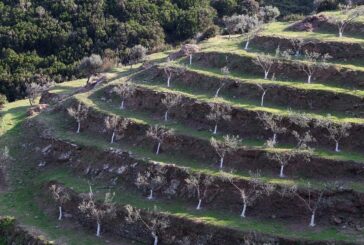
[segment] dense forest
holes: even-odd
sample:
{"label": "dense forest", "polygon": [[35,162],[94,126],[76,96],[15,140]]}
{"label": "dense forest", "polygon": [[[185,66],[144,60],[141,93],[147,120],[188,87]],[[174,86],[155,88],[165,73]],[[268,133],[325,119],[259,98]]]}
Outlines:
{"label": "dense forest", "polygon": [[166,49],[169,45],[173,45],[196,37],[207,38],[217,34],[222,30],[222,17],[237,14],[253,14],[258,11],[260,6],[269,5],[277,6],[283,15],[287,15],[291,13],[308,13],[313,10],[313,0],[280,1],[268,0],[258,2],[254,0],[110,0],[63,0],[55,1],[33,0],[2,0],[0,4],[0,94],[5,94],[7,99],[11,101],[24,96],[26,83],[39,82],[38,80],[59,82],[80,76],[76,66],[83,57],[96,54],[118,57],[121,63],[128,64],[129,50],[136,45],[142,45],[147,48],[149,52]]}

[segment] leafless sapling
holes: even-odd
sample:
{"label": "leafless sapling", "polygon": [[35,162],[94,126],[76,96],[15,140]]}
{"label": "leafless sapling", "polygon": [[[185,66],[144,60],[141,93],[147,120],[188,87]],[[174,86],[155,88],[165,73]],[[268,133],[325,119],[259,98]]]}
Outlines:
{"label": "leafless sapling", "polygon": [[183,67],[174,67],[172,64],[172,62],[168,57],[167,60],[163,67],[164,73],[166,74],[167,78],[167,87],[170,87],[171,85],[171,79],[173,75],[174,74],[179,75],[185,72],[185,68]]}
{"label": "leafless sapling", "polygon": [[185,44],[187,45],[183,45],[182,50],[185,55],[189,57],[189,65],[192,65],[193,55],[194,54],[199,52],[200,50],[199,46],[195,44]]}
{"label": "leafless sapling", "polygon": [[81,126],[81,122],[87,119],[88,114],[88,110],[90,110],[86,106],[80,103],[79,103],[76,110],[74,107],[67,108],[68,114],[76,120],[78,125],[76,133],[80,133]]}
{"label": "leafless sapling", "polygon": [[254,172],[250,172],[250,176],[251,178],[249,182],[249,185],[243,187],[238,185],[237,180],[230,174],[226,173],[222,173],[222,178],[226,181],[232,184],[233,187],[239,192],[241,200],[243,201],[243,205],[241,214],[240,215],[241,218],[246,218],[246,213],[248,206],[250,206],[254,205],[254,203],[265,195],[268,196],[274,191],[274,186],[270,184],[266,183],[263,183],[262,179],[261,179],[259,171],[255,173]]}
{"label": "leafless sapling", "polygon": [[310,228],[316,226],[315,220],[316,216],[316,213],[318,209],[323,203],[325,201],[324,198],[325,188],[324,188],[320,190],[313,190],[313,189],[310,183],[308,183],[307,186],[305,193],[298,190],[297,186],[293,186],[288,189],[290,190],[285,193],[294,197],[298,198],[304,205],[306,209],[310,212],[311,216],[309,224]]}
{"label": "leafless sapling", "polygon": [[201,208],[202,202],[207,196],[209,188],[213,185],[213,177],[209,175],[203,175],[199,173],[195,175],[194,174],[190,174],[188,178],[185,179],[186,184],[189,191],[198,198],[198,204],[196,208],[198,210],[202,209]]}
{"label": "leafless sapling", "polygon": [[231,107],[224,107],[223,105],[215,103],[211,107],[211,112],[205,117],[209,120],[215,123],[215,128],[214,126],[213,134],[215,135],[217,134],[218,124],[219,122],[223,120],[227,121],[231,120],[231,111],[232,111]]}
{"label": "leafless sapling", "polygon": [[110,142],[112,145],[115,141],[115,137],[126,130],[130,123],[130,120],[126,119],[120,119],[116,116],[107,116],[105,119],[105,125],[107,129],[112,131],[112,134]]}
{"label": "leafless sapling", "polygon": [[219,95],[220,90],[224,87],[227,81],[228,77],[230,73],[229,69],[226,65],[225,67],[221,68],[221,73],[223,74],[223,78],[221,79],[220,84],[216,92],[214,97],[217,98]]}
{"label": "leafless sapling", "polygon": [[268,141],[271,143],[267,144],[273,147],[277,144],[277,135],[283,133],[285,133],[287,129],[284,127],[280,125],[282,118],[280,115],[275,115],[264,112],[262,113],[257,113],[257,117],[261,122],[264,126],[266,130],[270,130],[273,134],[273,138]]}
{"label": "leafless sapling", "polygon": [[51,185],[49,188],[51,192],[53,199],[58,203],[59,215],[58,220],[62,220],[63,216],[63,206],[66,202],[70,200],[70,198],[69,194],[65,191],[64,187],[55,185]]}
{"label": "leafless sapling", "polygon": [[171,110],[175,107],[179,105],[182,101],[182,96],[178,94],[173,94],[170,93],[166,94],[165,98],[162,99],[162,104],[166,107],[166,111],[164,115],[164,119],[167,123],[168,119],[168,115],[170,111]]}
{"label": "leafless sapling", "polygon": [[166,170],[164,169],[149,169],[142,173],[139,172],[136,181],[135,180],[135,185],[139,188],[141,188],[149,191],[149,196],[146,198],[151,201],[154,197],[154,192],[161,188],[165,183],[166,185],[166,176],[165,178]]}
{"label": "leafless sapling", "polygon": [[354,22],[359,17],[364,15],[364,9],[362,6],[355,8],[357,9],[352,9],[352,4],[350,3],[348,4],[341,4],[339,5],[340,9],[340,15],[344,15],[345,16],[344,18],[336,17],[330,17],[330,20],[336,24],[338,29],[340,39],[341,37],[342,39],[345,30],[347,26]]}
{"label": "leafless sapling", "polygon": [[311,52],[306,50],[304,56],[305,60],[304,62],[300,62],[299,65],[300,69],[305,72],[308,78],[307,79],[307,83],[309,83],[310,84],[314,75],[317,71],[326,69],[329,65],[327,64],[327,60],[331,58],[330,55],[326,54],[323,55],[319,53],[315,52]]}
{"label": "leafless sapling", "polygon": [[352,126],[350,123],[335,123],[330,121],[318,120],[317,119],[315,127],[320,127],[326,129],[327,132],[326,137],[335,142],[335,152],[339,152],[341,151],[339,145],[340,141],[344,138],[348,137],[350,134],[350,130]]}
{"label": "leafless sapling", "polygon": [[136,209],[129,205],[125,206],[127,213],[126,221],[129,223],[135,223],[139,221],[143,224],[143,225],[151,234],[154,240],[153,244],[158,245],[159,239],[160,234],[164,232],[164,230],[168,228],[170,226],[170,222],[168,218],[164,215],[156,212],[151,213],[150,218],[146,219],[142,217],[140,210]]}
{"label": "leafless sapling", "polygon": [[225,136],[224,136],[222,141],[216,140],[215,138],[211,138],[210,141],[211,145],[219,156],[220,158],[220,169],[224,168],[223,167],[225,155],[237,150],[241,141],[239,137],[240,136],[233,136],[227,135]]}
{"label": "leafless sapling", "polygon": [[96,234],[99,238],[101,231],[101,224],[103,220],[107,217],[113,217],[116,215],[115,210],[115,205],[113,201],[115,194],[116,193],[107,193],[105,194],[105,198],[102,204],[98,204],[95,197],[91,187],[90,185],[90,189],[88,194],[88,198],[85,198],[79,206],[78,205],[79,210],[87,216],[95,220],[97,224]]}
{"label": "leafless sapling", "polygon": [[146,133],[147,137],[148,137],[157,141],[158,143],[156,153],[157,156],[160,152],[160,149],[162,144],[165,140],[165,139],[173,134],[173,130],[171,130],[159,125],[154,125],[149,128]]}
{"label": "leafless sapling", "polygon": [[288,165],[291,161],[292,158],[296,155],[294,151],[287,151],[285,152],[279,152],[269,153],[267,154],[269,159],[274,161],[278,163],[280,166],[280,172],[279,177],[281,178],[285,178],[284,169],[284,167]]}
{"label": "leafless sapling", "polygon": [[264,105],[264,99],[267,92],[269,88],[264,86],[263,84],[259,83],[256,84],[258,88],[262,91],[261,102],[261,107],[265,106]]}
{"label": "leafless sapling", "polygon": [[130,83],[124,83],[114,88],[113,91],[114,92],[119,96],[121,97],[121,101],[120,108],[121,110],[125,109],[125,100],[126,100],[135,94],[136,89],[134,85]]}
{"label": "leafless sapling", "polygon": [[255,59],[254,58],[253,63],[259,66],[263,69],[264,73],[264,79],[267,80],[268,78],[269,73],[275,61],[274,59],[269,56],[265,54],[261,55],[257,55]]}

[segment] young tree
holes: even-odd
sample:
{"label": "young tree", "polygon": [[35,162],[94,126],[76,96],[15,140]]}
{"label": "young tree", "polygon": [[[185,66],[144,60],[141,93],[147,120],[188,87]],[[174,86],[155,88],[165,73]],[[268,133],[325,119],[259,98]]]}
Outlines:
{"label": "young tree", "polygon": [[269,88],[268,87],[264,87],[263,84],[259,83],[256,84],[258,88],[262,91],[261,102],[261,107],[264,107],[264,98]]}
{"label": "young tree", "polygon": [[246,39],[247,37],[246,43],[244,49],[247,50],[249,49],[250,41],[261,31],[263,26],[263,22],[259,20],[256,16],[254,16],[246,18],[245,23],[242,24],[248,27],[247,28],[248,32],[246,34]]}
{"label": "young tree", "polygon": [[224,162],[224,158],[226,155],[227,154],[237,150],[241,141],[239,137],[240,136],[233,136],[228,135],[224,136],[222,141],[219,141],[214,138],[211,138],[210,142],[212,147],[213,147],[220,158],[220,169],[224,168],[223,167]]}
{"label": "young tree", "polygon": [[44,91],[44,87],[37,83],[34,82],[26,84],[26,92],[30,105],[33,106],[37,97]]}
{"label": "young tree", "polygon": [[331,121],[318,120],[317,119],[315,127],[320,127],[326,129],[327,132],[326,137],[335,142],[335,152],[340,152],[339,144],[342,139],[349,136],[350,134],[350,130],[352,126],[350,123],[345,123],[339,124],[331,122]]}
{"label": "young tree", "polygon": [[222,178],[226,181],[232,184],[233,187],[238,191],[243,202],[242,213],[241,211],[240,217],[242,218],[246,218],[246,211],[248,207],[254,205],[255,202],[265,195],[268,196],[273,192],[274,188],[274,186],[266,183],[263,183],[261,179],[260,174],[259,172],[255,173],[251,172],[250,173],[251,178],[249,186],[240,187],[236,182],[236,181],[232,175],[227,173],[222,173]]}
{"label": "young tree", "polygon": [[266,130],[270,130],[273,134],[273,138],[271,139],[271,143],[273,147],[277,144],[277,135],[286,132],[286,128],[279,125],[282,120],[282,117],[278,115],[269,114],[265,112],[261,113],[257,113],[257,118],[261,121],[264,126]]}
{"label": "young tree", "polygon": [[126,219],[127,223],[135,223],[139,221],[143,224],[143,225],[151,234],[154,240],[154,245],[158,245],[159,239],[159,234],[163,233],[165,229],[169,228],[169,223],[170,223],[166,216],[163,215],[156,212],[153,212],[151,215],[152,218],[147,220],[142,217],[140,213],[140,210],[138,210],[129,205],[125,206],[128,215]]}
{"label": "young tree", "polygon": [[147,48],[141,45],[137,45],[133,47],[129,50],[129,63],[131,67],[130,67],[132,70],[133,64],[134,64],[138,63],[144,60],[146,56],[147,52]]}
{"label": "young tree", "polygon": [[300,69],[306,73],[308,77],[307,82],[307,83],[311,83],[312,78],[317,71],[325,69],[329,66],[326,62],[331,57],[327,54],[322,55],[318,53],[314,52],[310,52],[306,50],[305,53],[305,62],[300,62],[299,65]]}
{"label": "young tree", "polygon": [[115,136],[125,131],[129,125],[130,123],[131,122],[127,119],[120,120],[117,116],[109,116],[107,117],[106,117],[104,122],[107,129],[112,131],[112,134],[110,143],[113,144],[115,140]]}
{"label": "young tree", "polygon": [[173,130],[168,129],[162,126],[156,125],[154,125],[149,128],[146,133],[147,137],[148,137],[157,141],[158,143],[156,154],[157,156],[160,152],[160,149],[161,145],[165,140],[165,139],[173,134]]}
{"label": "young tree", "polygon": [[344,5],[340,4],[339,6],[341,10],[339,15],[343,15],[345,16],[344,18],[336,17],[330,17],[331,21],[335,23],[337,25],[339,33],[339,37],[342,38],[345,30],[347,26],[354,22],[359,17],[364,15],[364,7],[361,6],[355,9],[352,9],[352,4],[351,3]]}
{"label": "young tree", "polygon": [[292,48],[292,52],[293,52],[295,57],[299,57],[301,55],[302,49],[303,44],[304,46],[304,41],[301,39],[290,39],[291,44]]}
{"label": "young tree", "polygon": [[155,170],[148,170],[143,173],[138,173],[137,179],[136,179],[135,183],[138,188],[149,190],[150,193],[147,199],[150,200],[154,199],[153,193],[159,189],[165,184],[166,184],[166,178],[165,176],[167,171],[164,169],[157,169]]}
{"label": "young tree", "polygon": [[294,151],[289,151],[285,152],[279,152],[269,153],[267,154],[269,159],[274,161],[278,163],[280,166],[280,172],[279,177],[281,178],[285,178],[284,169],[285,165],[286,166],[290,163],[292,158],[296,156],[296,152]]}
{"label": "young tree", "polygon": [[113,201],[113,199],[115,195],[115,193],[107,193],[105,194],[105,198],[102,204],[97,204],[96,199],[92,190],[91,186],[88,194],[88,198],[83,200],[81,204],[78,207],[80,211],[89,217],[95,220],[97,224],[96,236],[100,238],[102,220],[103,221],[105,217],[113,217],[116,215],[115,210],[115,205]]}
{"label": "young tree", "polygon": [[85,57],[81,60],[79,65],[78,68],[83,74],[87,76],[87,83],[85,84],[89,84],[91,77],[102,70],[103,65],[103,61],[100,55],[94,54],[93,54],[89,57]]}
{"label": "young tree", "polygon": [[163,100],[162,98],[162,104],[166,107],[166,111],[164,117],[164,119],[167,123],[168,119],[168,115],[169,111],[180,104],[181,104],[182,100],[182,96],[178,94],[173,94],[168,93]]}
{"label": "young tree", "polygon": [[310,183],[308,183],[307,191],[303,194],[298,191],[297,186],[292,186],[288,191],[284,191],[283,195],[290,195],[294,197],[296,197],[303,203],[305,207],[311,214],[311,216],[309,226],[312,227],[316,226],[315,219],[316,213],[321,204],[325,201],[324,200],[323,196],[325,192],[325,189],[314,191]]}
{"label": "young tree", "polygon": [[204,175],[204,176],[199,173],[195,175],[191,174],[185,180],[188,189],[192,194],[197,196],[198,200],[198,204],[196,208],[198,210],[202,209],[201,208],[202,202],[207,196],[208,191],[209,187],[211,187],[213,183],[213,177],[208,175]]}
{"label": "young tree", "polygon": [[113,88],[113,92],[114,92],[119,96],[121,97],[121,101],[120,108],[121,110],[125,109],[125,100],[126,100],[132,96],[133,96],[136,90],[135,86],[133,84],[129,83],[122,83],[122,84],[118,86]]}
{"label": "young tree", "polygon": [[167,87],[170,87],[171,85],[171,79],[173,74],[179,75],[185,72],[185,68],[177,67],[173,67],[173,66],[170,59],[168,58],[166,63],[165,64],[163,68],[165,75],[166,73],[167,79]]}
{"label": "young tree", "polygon": [[70,200],[70,196],[69,195],[62,186],[52,185],[49,188],[51,192],[53,198],[58,204],[59,211],[59,215],[58,220],[62,220],[63,214],[63,206],[66,202]]}
{"label": "young tree", "polygon": [[199,52],[200,50],[199,46],[195,44],[185,44],[184,46],[183,44],[182,51],[185,55],[189,57],[189,64],[192,65],[193,55],[194,54]]}
{"label": "young tree", "polygon": [[265,55],[257,55],[255,59],[254,58],[253,63],[259,66],[263,69],[264,73],[264,79],[267,80],[268,78],[269,73],[275,61],[275,60],[270,57],[269,56],[264,54]]}
{"label": "young tree", "polygon": [[215,124],[213,134],[217,134],[218,123],[223,120],[227,121],[231,120],[231,111],[232,111],[231,107],[224,107],[223,105],[215,103],[211,107],[211,112],[205,117],[209,120],[214,122]]}
{"label": "young tree", "polygon": [[81,122],[85,120],[87,118],[88,114],[88,107],[79,103],[77,109],[76,109],[73,107],[67,108],[68,114],[76,120],[78,124],[78,127],[76,133],[80,133],[81,126]]}
{"label": "young tree", "polygon": [[227,81],[228,77],[230,73],[229,69],[226,65],[225,67],[221,68],[221,73],[222,73],[224,77],[223,78],[220,82],[220,85],[216,92],[214,97],[217,98],[219,95],[220,90],[224,87]]}

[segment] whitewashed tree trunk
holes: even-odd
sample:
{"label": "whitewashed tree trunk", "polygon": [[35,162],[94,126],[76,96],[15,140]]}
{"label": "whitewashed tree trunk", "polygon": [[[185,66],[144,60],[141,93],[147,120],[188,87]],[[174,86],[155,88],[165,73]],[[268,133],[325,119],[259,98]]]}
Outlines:
{"label": "whitewashed tree trunk", "polygon": [[339,36],[340,38],[343,37],[343,29],[341,27],[339,30]]}
{"label": "whitewashed tree trunk", "polygon": [[218,88],[216,92],[214,97],[217,98],[219,95],[219,93],[222,88],[222,86]]}
{"label": "whitewashed tree trunk", "polygon": [[113,144],[114,143],[115,135],[115,130],[112,135],[110,143]]}
{"label": "whitewashed tree trunk", "polygon": [[192,65],[192,53],[189,57],[189,64]]}
{"label": "whitewashed tree trunk", "polygon": [[167,81],[167,87],[170,87],[170,83],[171,77],[169,74]]}
{"label": "whitewashed tree trunk", "polygon": [[220,169],[224,168],[223,167],[224,161],[224,157],[221,157],[220,162]]}
{"label": "whitewashed tree trunk", "polygon": [[152,233],[152,235],[154,239],[154,245],[158,245],[158,240],[159,240],[157,235],[154,233]]}
{"label": "whitewashed tree trunk", "polygon": [[120,107],[121,111],[122,110],[125,108],[124,105],[124,100],[122,100]]}
{"label": "whitewashed tree trunk", "polygon": [[312,212],[311,218],[309,226],[312,227],[314,227],[316,225],[315,222],[315,212]]}
{"label": "whitewashed tree trunk", "polygon": [[78,127],[76,132],[77,134],[80,133],[81,123],[82,122],[78,121]]}
{"label": "whitewashed tree trunk", "polygon": [[281,164],[280,173],[279,177],[282,178],[284,178],[285,177],[284,172],[284,164]]}
{"label": "whitewashed tree trunk", "polygon": [[149,196],[147,198],[148,200],[152,200],[153,198],[153,189],[151,189],[150,192]]}
{"label": "whitewashed tree trunk", "polygon": [[267,80],[268,79],[269,71],[265,71],[264,74],[265,74],[264,79]]}
{"label": "whitewashed tree trunk", "polygon": [[264,105],[264,98],[266,94],[267,91],[264,91],[261,98],[261,107],[265,106]]}
{"label": "whitewashed tree trunk", "polygon": [[340,152],[339,145],[339,141],[336,141],[335,148],[335,152]]}
{"label": "whitewashed tree trunk", "polygon": [[58,220],[62,220],[63,214],[62,210],[62,206],[59,206],[59,215]]}
{"label": "whitewashed tree trunk", "polygon": [[247,50],[248,50],[250,42],[250,39],[247,40],[247,41],[244,49]]}
{"label": "whitewashed tree trunk", "polygon": [[240,216],[243,218],[247,217],[246,216],[246,212],[247,206],[246,202],[244,202],[242,211]]}
{"label": "whitewashed tree trunk", "polygon": [[300,50],[296,50],[295,55],[297,57],[301,56],[300,55]]}
{"label": "whitewashed tree trunk", "polygon": [[158,142],[157,150],[156,151],[156,155],[159,155],[160,151],[161,142]]}
{"label": "whitewashed tree trunk", "polygon": [[312,75],[308,75],[308,78],[307,83],[309,83],[310,84],[312,79]]}
{"label": "whitewashed tree trunk", "polygon": [[101,225],[98,221],[97,223],[97,227],[96,236],[99,237],[100,237],[101,227]]}
{"label": "whitewashed tree trunk", "polygon": [[273,144],[274,146],[277,142],[277,135],[278,134],[274,133],[273,138]]}
{"label": "whitewashed tree trunk", "polygon": [[199,210],[201,209],[202,199],[199,199],[198,205],[197,205],[196,209]]}
{"label": "whitewashed tree trunk", "polygon": [[164,118],[164,119],[167,123],[168,119],[168,109],[165,113]]}
{"label": "whitewashed tree trunk", "polygon": [[217,124],[216,122],[213,133],[214,134],[216,135],[217,133]]}

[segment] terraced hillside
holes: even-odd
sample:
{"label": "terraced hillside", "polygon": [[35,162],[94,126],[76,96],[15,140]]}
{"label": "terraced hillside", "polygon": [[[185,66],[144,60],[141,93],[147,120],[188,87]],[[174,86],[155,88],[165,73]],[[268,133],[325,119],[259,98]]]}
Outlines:
{"label": "terraced hillside", "polygon": [[[279,22],[270,24],[250,41],[250,48],[245,51],[246,36],[219,36],[200,43],[198,53],[169,60],[167,56],[176,57],[175,51],[153,54],[145,63],[134,68],[116,68],[107,74],[105,82],[83,87],[85,80],[61,84],[43,95],[40,103],[49,105],[41,113],[26,117],[27,101],[20,101],[6,105],[2,110],[2,127],[0,145],[9,147],[12,158],[5,168],[8,181],[0,181],[0,213],[16,216],[22,223],[38,228],[51,240],[68,244],[128,244],[132,243],[150,244],[154,241],[163,244],[364,244],[364,65],[364,36],[348,32],[344,38],[337,38],[336,30],[325,27],[314,32],[306,33],[291,30],[292,23]],[[332,57],[323,63],[320,59],[308,61],[303,58],[310,52],[327,53]],[[103,201],[105,193],[116,193],[112,203]],[[309,84],[304,66],[314,70]],[[98,224],[102,235],[98,239],[91,234],[97,230]],[[63,213],[63,220],[57,221],[59,206]],[[294,45],[299,38],[299,56]],[[364,27],[360,18],[356,25]],[[91,184],[93,196],[88,193]],[[90,198],[100,200],[94,204]]]}

